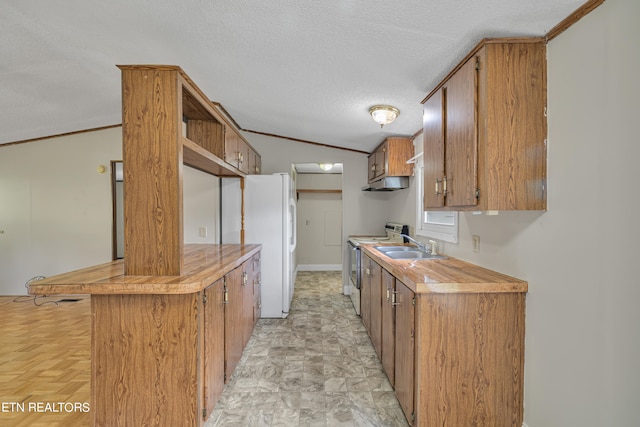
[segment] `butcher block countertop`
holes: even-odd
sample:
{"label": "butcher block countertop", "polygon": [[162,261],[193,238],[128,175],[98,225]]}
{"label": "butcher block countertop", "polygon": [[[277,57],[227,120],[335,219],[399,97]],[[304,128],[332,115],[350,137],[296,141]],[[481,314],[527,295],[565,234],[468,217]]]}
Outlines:
{"label": "butcher block countertop", "polygon": [[484,293],[527,292],[529,288],[527,282],[454,258],[418,260],[413,259],[403,260],[392,259],[375,249],[376,244],[360,244],[361,250],[408,287],[415,293]]}
{"label": "butcher block countertop", "polygon": [[189,244],[184,246],[184,273],[179,276],[133,276],[124,274],[124,260],[119,260],[49,277],[29,284],[29,293],[34,295],[79,294],[182,294],[195,293],[204,289],[240,265],[261,250],[261,245],[218,244]]}

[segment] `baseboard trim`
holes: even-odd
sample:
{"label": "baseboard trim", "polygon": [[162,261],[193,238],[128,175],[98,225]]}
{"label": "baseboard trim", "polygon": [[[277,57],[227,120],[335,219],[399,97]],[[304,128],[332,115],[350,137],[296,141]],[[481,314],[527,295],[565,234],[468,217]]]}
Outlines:
{"label": "baseboard trim", "polygon": [[299,264],[296,270],[299,271],[342,271],[342,265],[340,264]]}

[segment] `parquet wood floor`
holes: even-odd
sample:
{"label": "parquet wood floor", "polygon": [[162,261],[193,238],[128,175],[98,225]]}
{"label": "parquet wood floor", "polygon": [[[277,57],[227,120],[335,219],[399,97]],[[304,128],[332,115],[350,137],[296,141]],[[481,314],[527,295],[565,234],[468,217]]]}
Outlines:
{"label": "parquet wood floor", "polygon": [[[13,302],[15,297],[0,296],[0,427],[75,426],[89,426],[91,422],[90,405],[90,296],[73,296],[82,300],[75,302],[62,302],[57,305],[50,303],[35,307],[32,298],[23,298],[21,302]],[[45,300],[54,301],[61,297],[52,297]],[[39,298],[39,303],[46,301]]]}

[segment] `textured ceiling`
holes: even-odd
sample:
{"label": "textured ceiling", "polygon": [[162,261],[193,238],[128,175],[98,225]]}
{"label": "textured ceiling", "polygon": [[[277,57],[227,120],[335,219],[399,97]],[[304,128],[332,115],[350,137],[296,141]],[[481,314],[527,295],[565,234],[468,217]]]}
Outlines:
{"label": "textured ceiling", "polygon": [[[585,0],[414,0],[401,1],[327,0],[256,1],[242,0],[67,0],[60,2],[41,0],[2,0],[0,7],[0,144],[121,123],[120,73],[115,64],[178,64],[214,102],[219,102],[244,129],[366,151],[370,151],[388,135],[410,135],[421,129],[421,99],[484,37],[543,35],[581,5]],[[381,130],[368,115],[369,106],[381,103],[393,104],[402,112],[397,120]]]}

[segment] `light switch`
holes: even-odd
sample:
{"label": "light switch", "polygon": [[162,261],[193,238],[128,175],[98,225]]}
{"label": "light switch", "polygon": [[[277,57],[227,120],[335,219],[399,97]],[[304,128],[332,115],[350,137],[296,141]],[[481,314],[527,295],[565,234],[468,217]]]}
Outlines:
{"label": "light switch", "polygon": [[476,235],[474,235],[472,236],[473,248],[473,252],[479,253],[480,251],[480,236]]}
{"label": "light switch", "polygon": [[201,226],[203,227],[199,227],[199,236],[202,237],[207,237],[207,227],[205,226]]}

